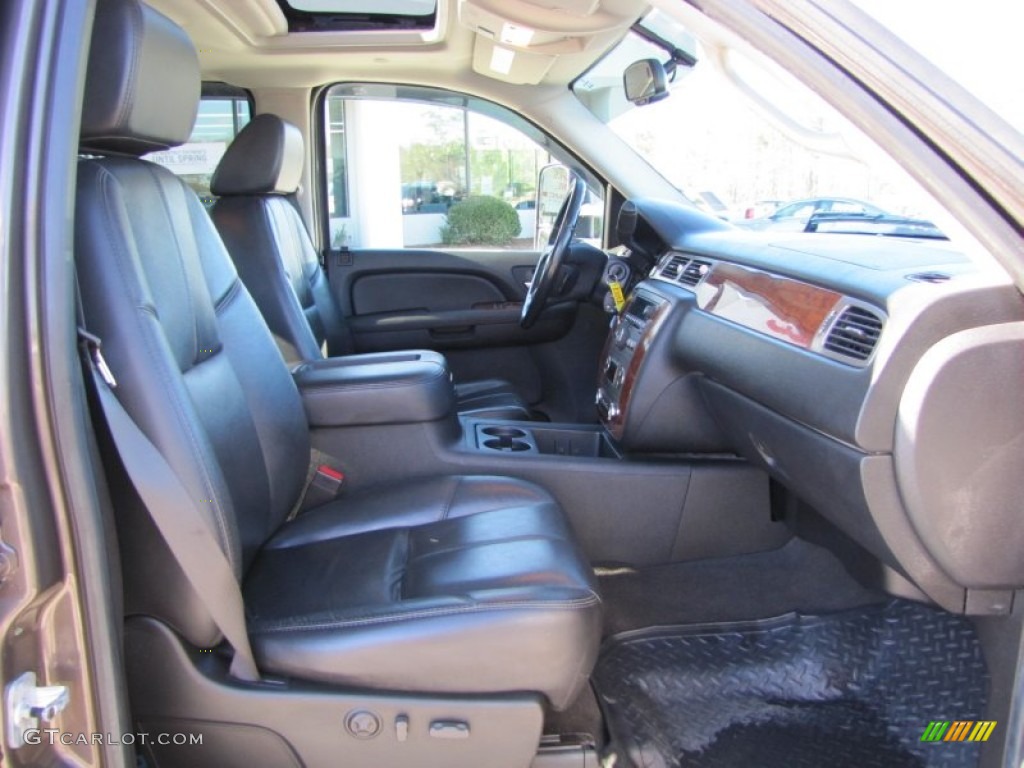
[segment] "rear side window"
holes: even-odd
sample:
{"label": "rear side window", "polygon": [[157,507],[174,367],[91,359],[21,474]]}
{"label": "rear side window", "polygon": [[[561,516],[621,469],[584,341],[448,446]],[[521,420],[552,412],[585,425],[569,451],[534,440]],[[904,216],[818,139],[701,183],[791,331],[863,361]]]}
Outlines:
{"label": "rear side window", "polygon": [[238,133],[250,121],[252,114],[251,96],[246,90],[222,83],[204,83],[200,105],[193,131],[187,143],[169,150],[148,154],[147,159],[164,166],[179,176],[193,188],[208,208],[216,199],[210,194],[210,181],[216,167],[228,146]]}

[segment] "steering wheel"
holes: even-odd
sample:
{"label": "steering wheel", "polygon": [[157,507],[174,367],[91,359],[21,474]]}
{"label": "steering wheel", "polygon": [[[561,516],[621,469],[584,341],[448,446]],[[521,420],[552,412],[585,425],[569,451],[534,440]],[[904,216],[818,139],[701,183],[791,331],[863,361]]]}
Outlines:
{"label": "steering wheel", "polygon": [[580,176],[573,175],[573,183],[569,193],[562,205],[556,218],[546,246],[538,262],[524,300],[520,320],[520,326],[525,329],[532,327],[545,307],[555,285],[556,279],[569,248],[586,194],[586,185]]}

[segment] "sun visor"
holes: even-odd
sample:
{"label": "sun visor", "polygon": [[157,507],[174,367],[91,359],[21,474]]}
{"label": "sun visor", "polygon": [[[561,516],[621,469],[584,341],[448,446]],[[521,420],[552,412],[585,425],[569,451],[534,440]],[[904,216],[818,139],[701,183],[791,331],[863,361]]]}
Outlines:
{"label": "sun visor", "polygon": [[492,40],[478,34],[474,45],[473,68],[477,73],[499,80],[515,84],[537,84],[542,81],[556,60],[556,56],[532,53],[497,44]]}
{"label": "sun visor", "polygon": [[612,14],[602,9],[598,0],[459,0],[458,23],[476,32],[473,61],[473,69],[478,73],[495,79],[517,84],[536,84],[542,81],[559,56],[584,53],[596,38],[629,26],[631,17]]}

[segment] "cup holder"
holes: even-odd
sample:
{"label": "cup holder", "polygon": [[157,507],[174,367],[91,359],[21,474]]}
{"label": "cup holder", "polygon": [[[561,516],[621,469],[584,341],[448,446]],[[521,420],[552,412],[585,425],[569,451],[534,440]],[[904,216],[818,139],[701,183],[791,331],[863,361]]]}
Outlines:
{"label": "cup holder", "polygon": [[490,426],[482,429],[481,431],[488,436],[510,440],[525,438],[527,436],[525,431],[519,428],[514,427],[496,426]]}
{"label": "cup holder", "polygon": [[[531,447],[529,443],[509,437],[501,437],[485,440],[483,443],[484,447],[493,450],[509,452],[514,452],[529,451]],[[511,431],[520,432],[521,435],[526,434],[518,430],[509,430]]]}

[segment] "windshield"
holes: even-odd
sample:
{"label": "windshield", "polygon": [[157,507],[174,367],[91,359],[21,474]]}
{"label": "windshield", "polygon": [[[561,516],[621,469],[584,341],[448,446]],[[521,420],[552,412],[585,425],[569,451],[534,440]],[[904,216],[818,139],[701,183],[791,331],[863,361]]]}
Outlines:
{"label": "windshield", "polygon": [[[697,40],[673,19],[655,10],[641,21],[615,48],[573,84],[573,92],[590,110],[699,208],[747,229],[804,232],[843,232],[910,237],[942,238],[947,231],[958,227],[918,184],[823,99],[768,60],[745,55],[731,48],[709,46]],[[631,105],[623,95],[622,72],[631,62],[652,57],[668,64],[670,97],[642,107]],[[657,45],[646,30],[652,30],[671,45]]]}

